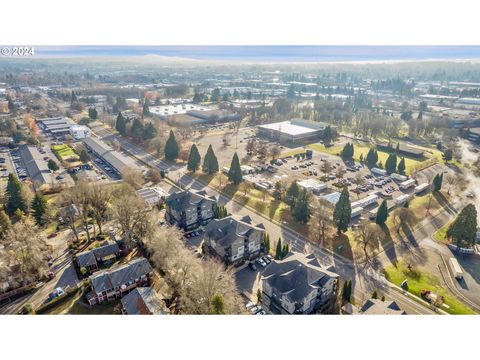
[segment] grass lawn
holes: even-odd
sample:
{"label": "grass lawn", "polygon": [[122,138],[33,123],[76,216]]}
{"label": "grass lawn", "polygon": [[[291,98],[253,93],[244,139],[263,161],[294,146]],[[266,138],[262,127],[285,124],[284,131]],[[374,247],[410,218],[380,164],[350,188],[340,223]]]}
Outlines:
{"label": "grass lawn", "polygon": [[446,233],[450,224],[450,222],[449,222],[433,233],[433,238],[437,241],[444,243],[448,243],[448,241],[446,237]]}
{"label": "grass lawn", "polygon": [[[342,146],[336,146],[326,147],[325,145],[318,143],[307,145],[307,148],[310,149],[321,152],[331,155],[339,156],[343,148]],[[360,161],[360,154],[365,159],[369,150],[372,147],[364,143],[354,142],[354,160],[358,162]],[[413,169],[417,169],[421,168],[425,162],[425,158],[423,161],[411,158],[405,157],[406,172],[407,176]],[[433,163],[439,161],[438,156],[441,161],[441,154],[438,150],[434,149],[426,149],[428,160]],[[378,161],[384,165],[389,155],[388,152],[378,150]],[[424,164],[428,166],[428,163]]]}
{"label": "grass lawn", "polygon": [[294,156],[298,154],[305,153],[305,150],[303,149],[296,149],[294,150],[283,152],[277,157],[282,158],[284,158],[290,156]]}
{"label": "grass lawn", "polygon": [[108,303],[91,306],[84,305],[83,303],[78,301],[74,302],[72,306],[68,310],[65,314],[80,315],[103,315],[120,314],[121,303],[119,299]]}
{"label": "grass lawn", "polygon": [[451,314],[476,314],[474,311],[455,297],[449,292],[445,288],[438,277],[429,273],[421,271],[419,268],[415,267],[410,272],[407,267],[407,266],[403,261],[399,261],[396,266],[392,265],[388,267],[384,270],[387,280],[399,286],[406,278],[408,283],[409,292],[420,297],[421,290],[429,290],[444,297],[444,302],[450,307],[448,308],[442,307],[442,309]]}
{"label": "grass lawn", "polygon": [[77,156],[73,149],[69,146],[65,144],[61,144],[63,145],[53,145],[52,147],[52,151],[56,154],[59,159],[64,160],[71,157],[77,157]]}

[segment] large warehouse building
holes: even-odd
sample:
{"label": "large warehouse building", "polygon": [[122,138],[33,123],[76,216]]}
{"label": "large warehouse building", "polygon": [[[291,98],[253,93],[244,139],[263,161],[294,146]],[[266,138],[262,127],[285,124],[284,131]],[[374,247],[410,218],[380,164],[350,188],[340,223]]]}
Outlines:
{"label": "large warehouse building", "polygon": [[266,137],[270,139],[284,143],[290,143],[292,144],[310,141],[318,141],[321,137],[325,128],[327,127],[327,124],[320,122],[316,122],[300,119],[292,119],[292,120],[268,124],[258,126],[258,135]]}

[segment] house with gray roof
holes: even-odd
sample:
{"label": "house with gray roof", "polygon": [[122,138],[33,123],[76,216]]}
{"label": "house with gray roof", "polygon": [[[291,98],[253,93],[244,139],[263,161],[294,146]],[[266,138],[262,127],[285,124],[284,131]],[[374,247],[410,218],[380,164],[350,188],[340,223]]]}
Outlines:
{"label": "house with gray roof", "polygon": [[98,269],[100,265],[105,264],[109,262],[114,262],[120,254],[120,250],[118,245],[116,242],[110,241],[111,242],[106,241],[104,244],[97,248],[96,248],[76,254],[75,259],[79,269],[86,268],[91,274]]}
{"label": "house with gray roof", "polygon": [[174,224],[182,229],[186,231],[194,230],[209,223],[215,216],[215,212],[217,205],[216,197],[208,196],[205,191],[185,190],[171,194],[166,200],[166,219],[170,224]]}
{"label": "house with gray roof", "polygon": [[253,258],[258,257],[263,250],[263,238],[265,231],[263,224],[253,224],[252,219],[248,216],[240,218],[231,215],[220,219],[214,219],[205,226],[204,242],[206,251],[211,254],[218,257],[227,264],[237,264]]}
{"label": "house with gray roof", "polygon": [[299,253],[290,253],[282,260],[274,260],[267,266],[262,275],[262,304],[264,308],[273,313],[278,314],[298,314],[327,313],[331,308],[336,298],[336,294],[338,285],[338,274],[335,273],[332,266],[328,267],[322,266],[313,254],[307,255]]}
{"label": "house with gray roof", "polygon": [[87,299],[90,305],[94,305],[103,302],[121,298],[132,290],[137,287],[148,286],[153,275],[153,269],[146,258],[138,258],[120,266],[100,271],[90,276],[89,281],[92,291],[87,295]]}
{"label": "house with gray roof", "polygon": [[137,287],[121,299],[122,307],[122,313],[126,315],[165,315],[169,313],[169,311],[164,302],[155,291],[152,287]]}
{"label": "house with gray roof", "polygon": [[367,300],[360,310],[360,313],[366,315],[406,315],[406,312],[399,307],[395,301],[382,301],[379,299],[372,299]]}

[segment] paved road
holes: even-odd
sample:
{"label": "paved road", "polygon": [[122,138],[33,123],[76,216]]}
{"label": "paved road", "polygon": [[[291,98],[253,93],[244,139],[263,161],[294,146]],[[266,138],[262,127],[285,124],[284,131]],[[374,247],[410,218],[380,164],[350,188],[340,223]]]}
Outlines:
{"label": "paved road", "polygon": [[239,203],[221,194],[186,174],[185,167],[172,165],[165,161],[157,159],[140,148],[115,135],[101,125],[92,129],[95,134],[103,139],[115,139],[121,144],[122,149],[134,156],[141,159],[153,167],[163,170],[169,170],[169,177],[185,187],[197,190],[204,190],[210,195],[216,196],[220,204],[226,206],[228,211],[242,216],[249,215],[255,223],[263,223],[272,240],[281,237],[283,241],[288,243],[292,250],[300,252],[313,252],[325,266],[333,264],[338,274],[345,279],[353,279],[354,285],[354,296],[367,300],[374,289],[378,289],[389,298],[394,300],[410,314],[433,314],[433,311],[414,301],[393,289],[377,269],[354,264],[350,261],[343,260],[318,246],[310,243],[303,237],[287,228],[276,224]]}

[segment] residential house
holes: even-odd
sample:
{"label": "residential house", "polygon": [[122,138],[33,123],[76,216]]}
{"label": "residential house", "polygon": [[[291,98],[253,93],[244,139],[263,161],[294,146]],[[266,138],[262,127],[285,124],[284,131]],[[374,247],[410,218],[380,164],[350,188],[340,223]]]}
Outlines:
{"label": "residential house", "polygon": [[199,227],[208,224],[215,216],[215,212],[217,204],[215,197],[206,195],[208,194],[204,191],[185,190],[170,195],[166,200],[166,219],[170,224],[174,224],[187,231],[194,230]]}
{"label": "residential house", "polygon": [[139,258],[131,261],[126,264],[113,268],[100,271],[90,276],[89,280],[92,291],[87,295],[87,299],[90,305],[94,305],[103,302],[121,298],[132,290],[138,287],[148,286],[153,275],[153,270],[147,259],[143,258]]}
{"label": "residential house", "polygon": [[406,315],[406,312],[401,309],[394,301],[382,301],[378,299],[368,299],[365,303],[360,309],[360,313],[366,315]]}
{"label": "residential house", "polygon": [[170,313],[164,302],[155,291],[152,287],[137,287],[121,299],[122,307],[122,313],[128,315],[164,315]]}
{"label": "residential house", "polygon": [[252,219],[248,216],[237,218],[231,215],[224,218],[212,220],[205,228],[204,242],[207,252],[220,258],[227,264],[235,264],[257,257],[263,249],[263,238],[265,230],[263,224],[252,225]]}
{"label": "residential house", "polygon": [[338,283],[338,274],[335,273],[333,267],[325,267],[321,265],[313,254],[307,255],[299,253],[290,253],[282,260],[275,260],[270,263],[264,271],[262,277],[262,304],[264,308],[275,314],[300,314],[325,313],[331,310],[336,298]]}
{"label": "residential house", "polygon": [[78,253],[75,257],[76,262],[79,268],[86,268],[91,274],[98,269],[100,265],[115,261],[120,254],[120,250],[116,242],[110,242],[106,241],[104,244],[97,248],[91,249],[91,250]]}

